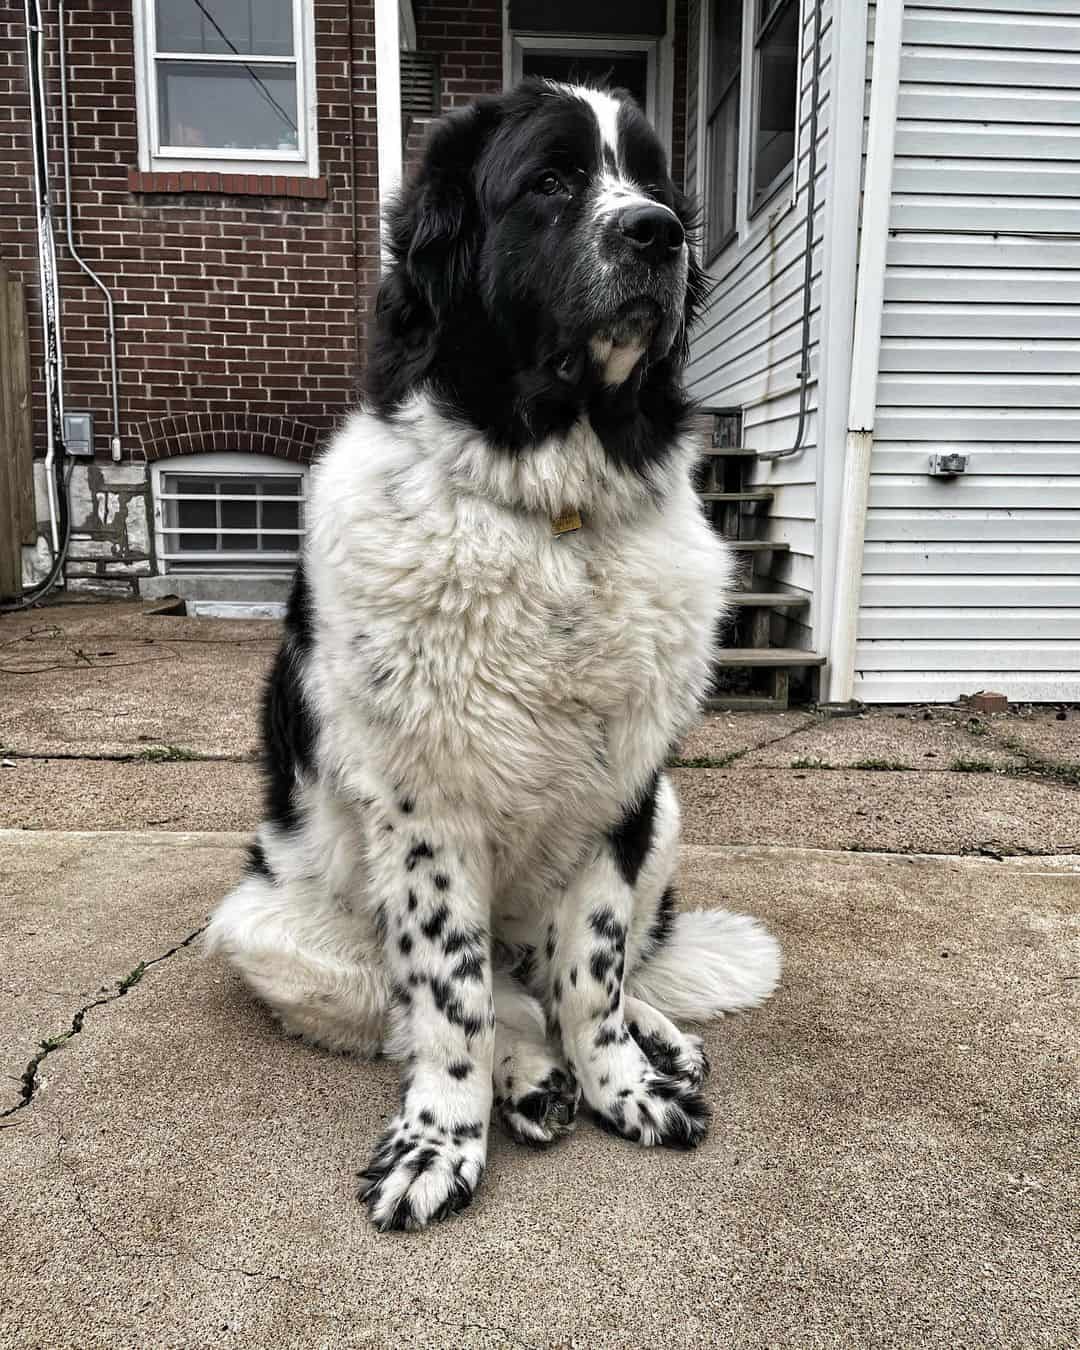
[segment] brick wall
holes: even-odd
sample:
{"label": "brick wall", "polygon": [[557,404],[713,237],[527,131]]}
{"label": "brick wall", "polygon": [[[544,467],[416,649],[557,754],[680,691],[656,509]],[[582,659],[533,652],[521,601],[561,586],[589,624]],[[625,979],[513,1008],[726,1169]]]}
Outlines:
{"label": "brick wall", "polygon": [[478,95],[497,92],[503,87],[502,20],[503,9],[501,0],[414,0],[418,50],[439,54],[443,111],[466,104]]}
{"label": "brick wall", "polygon": [[[372,0],[314,0],[320,178],[313,181],[139,174],[131,0],[76,0],[68,10],[68,77],[76,238],[83,254],[113,292],[116,306],[124,462],[140,461],[143,429],[164,418],[208,418],[223,414],[284,419],[327,430],[354,398],[379,262]],[[44,441],[40,325],[22,4],[0,5],[0,188],[6,208],[0,216],[0,256],[27,281],[34,371],[35,435],[39,453]],[[102,297],[59,243],[67,406],[94,412],[97,457],[107,456],[112,431],[107,338]],[[47,82],[58,240],[64,240],[55,6],[46,6]],[[223,422],[220,449],[231,448]]]}

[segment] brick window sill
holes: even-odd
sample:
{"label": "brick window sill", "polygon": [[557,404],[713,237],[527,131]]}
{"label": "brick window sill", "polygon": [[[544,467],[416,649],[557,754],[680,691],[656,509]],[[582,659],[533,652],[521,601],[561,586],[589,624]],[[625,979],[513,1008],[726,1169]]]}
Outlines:
{"label": "brick window sill", "polygon": [[147,172],[131,169],[128,174],[128,189],[134,193],[177,194],[193,193],[226,195],[295,197],[299,198],[324,199],[328,196],[326,179],[294,176],[207,172]]}

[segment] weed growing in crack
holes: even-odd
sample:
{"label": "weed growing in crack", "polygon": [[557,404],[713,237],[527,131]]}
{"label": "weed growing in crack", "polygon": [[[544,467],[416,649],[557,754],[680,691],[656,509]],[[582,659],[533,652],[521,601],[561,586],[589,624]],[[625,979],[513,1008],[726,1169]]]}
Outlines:
{"label": "weed growing in crack", "polygon": [[901,772],[914,771],[914,767],[906,763],[879,758],[869,757],[852,762],[848,767],[858,770],[886,772]]}
{"label": "weed growing in crack", "polygon": [[1001,771],[999,766],[990,761],[963,757],[958,757],[953,759],[949,767],[951,772],[966,773],[993,773]]}
{"label": "weed growing in crack", "polygon": [[804,757],[792,761],[790,767],[794,769],[831,770],[837,767],[822,759],[811,757]]}
{"label": "weed growing in crack", "polygon": [[714,768],[725,768],[745,754],[746,750],[738,750],[723,756],[715,757],[706,756],[686,758],[674,757],[668,760],[667,766],[671,768],[686,768],[691,769]]}
{"label": "weed growing in crack", "polygon": [[132,756],[134,760],[153,763],[170,762],[190,762],[202,760],[207,757],[196,752],[172,745],[149,747]]}

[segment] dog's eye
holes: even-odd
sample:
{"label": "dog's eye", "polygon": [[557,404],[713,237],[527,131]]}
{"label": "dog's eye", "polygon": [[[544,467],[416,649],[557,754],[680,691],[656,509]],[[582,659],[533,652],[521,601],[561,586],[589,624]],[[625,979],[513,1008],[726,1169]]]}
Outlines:
{"label": "dog's eye", "polygon": [[565,191],[565,186],[559,175],[548,170],[537,179],[535,186],[537,191],[545,195],[553,195],[559,192]]}

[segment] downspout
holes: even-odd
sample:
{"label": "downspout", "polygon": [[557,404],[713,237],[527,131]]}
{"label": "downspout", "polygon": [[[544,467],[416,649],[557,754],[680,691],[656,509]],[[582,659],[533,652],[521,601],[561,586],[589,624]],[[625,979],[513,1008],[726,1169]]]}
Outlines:
{"label": "downspout", "polygon": [[901,54],[901,42],[904,8],[903,0],[877,5],[855,307],[848,415],[838,533],[837,562],[828,667],[828,702],[848,705],[853,699],[857,630],[874,429]]}
{"label": "downspout", "polygon": [[61,579],[70,536],[70,519],[66,481],[63,475],[63,363],[61,326],[45,120],[42,19],[39,0],[24,0],[28,94],[29,98],[35,210],[37,218],[37,249],[43,347],[43,372],[46,395],[46,426],[47,450],[44,462],[53,560],[48,574],[43,581],[17,598],[0,597],[0,613],[25,609],[44,599]]}
{"label": "downspout", "polygon": [[121,451],[116,333],[113,298],[106,286],[79,253],[74,240],[70,166],[65,17],[65,0],[58,0],[58,33],[62,142],[67,245],[71,257],[101,292],[105,301],[110,353],[112,416],[111,458],[115,462],[121,461]]}
{"label": "downspout", "polygon": [[45,465],[53,557],[60,553],[59,507],[55,467],[57,444],[62,448],[63,420],[63,361],[52,210],[49,182],[45,126],[42,17],[39,0],[24,0],[34,189],[37,220],[38,269],[43,337],[47,444]]}
{"label": "downspout", "polygon": [[[758,453],[757,460],[767,462],[788,458],[802,450],[807,420],[808,391],[810,380],[810,339],[814,220],[816,208],[816,190],[822,19],[823,0],[803,0],[815,5],[809,136],[806,230],[804,244],[804,272],[802,294],[802,328],[799,378],[800,382],[798,422],[793,443],[789,448]],[[800,11],[800,33],[799,72],[796,109],[796,143],[793,168],[793,201],[797,200],[799,147],[798,132],[801,122],[802,80],[802,44],[805,25]]]}
{"label": "downspout", "polygon": [[398,190],[402,179],[403,148],[400,85],[400,29],[399,0],[374,0],[378,190],[380,209],[381,265],[385,272],[389,259],[385,237],[385,223],[382,213]]}

